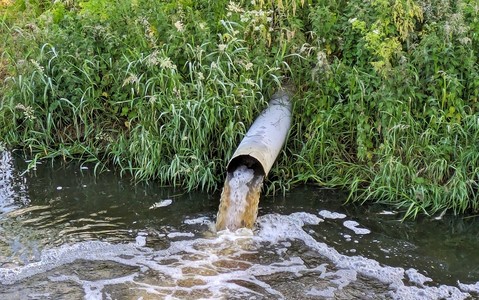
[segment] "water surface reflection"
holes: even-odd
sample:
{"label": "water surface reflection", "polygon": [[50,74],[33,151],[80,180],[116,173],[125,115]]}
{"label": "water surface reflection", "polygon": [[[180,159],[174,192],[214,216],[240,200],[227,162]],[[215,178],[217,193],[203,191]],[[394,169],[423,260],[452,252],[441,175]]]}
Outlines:
{"label": "water surface reflection", "polygon": [[38,165],[36,171],[20,176],[26,165],[22,159],[14,160],[7,151],[0,155],[0,293],[8,299],[144,299],[356,299],[465,299],[478,296],[479,259],[475,251],[479,245],[479,231],[476,220],[448,217],[438,220],[423,220],[401,223],[397,214],[376,206],[341,206],[345,196],[342,192],[305,186],[289,193],[284,197],[266,197],[261,200],[258,222],[255,231],[213,233],[219,194],[191,193],[146,184],[132,185],[128,178],[120,178],[112,173],[104,173],[96,178],[88,167],[71,163],[64,167],[59,163]]}

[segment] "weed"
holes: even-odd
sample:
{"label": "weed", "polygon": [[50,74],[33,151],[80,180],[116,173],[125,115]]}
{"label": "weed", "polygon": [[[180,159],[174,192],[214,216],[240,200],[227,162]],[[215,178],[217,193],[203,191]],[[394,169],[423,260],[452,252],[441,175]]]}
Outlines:
{"label": "weed", "polygon": [[255,118],[265,106],[270,95],[287,80],[297,87],[294,97],[294,120],[288,140],[266,182],[266,193],[283,192],[295,185],[310,181],[327,187],[343,187],[350,190],[349,201],[379,201],[403,209],[406,218],[450,209],[456,213],[478,212],[479,126],[477,116],[479,109],[479,14],[475,0],[446,1],[430,0],[318,1],[119,1],[16,1],[11,5],[1,7],[0,33],[1,37],[0,78],[4,84],[0,88],[0,143],[27,150],[36,159],[59,157],[66,159],[77,158],[96,163],[98,171],[111,165],[138,180],[157,180],[159,184],[180,185],[190,189],[214,190],[221,186],[227,161]]}

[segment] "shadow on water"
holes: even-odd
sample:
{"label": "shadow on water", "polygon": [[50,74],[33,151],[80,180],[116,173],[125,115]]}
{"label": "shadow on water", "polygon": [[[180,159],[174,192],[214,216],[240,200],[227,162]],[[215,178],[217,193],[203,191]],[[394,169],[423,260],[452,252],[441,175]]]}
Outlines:
{"label": "shadow on water", "polygon": [[151,184],[132,185],[130,180],[108,172],[95,177],[88,165],[43,163],[35,170],[20,176],[27,164],[21,157],[13,158],[9,152],[0,153],[0,295],[6,299],[137,299],[304,299],[471,299],[478,296],[479,258],[475,249],[479,248],[479,219],[445,216],[439,220],[424,219],[402,222],[398,214],[376,205],[368,206],[342,205],[346,195],[340,191],[306,186],[294,190],[282,197],[262,197],[256,229],[216,234],[214,228],[220,194],[188,193]]}

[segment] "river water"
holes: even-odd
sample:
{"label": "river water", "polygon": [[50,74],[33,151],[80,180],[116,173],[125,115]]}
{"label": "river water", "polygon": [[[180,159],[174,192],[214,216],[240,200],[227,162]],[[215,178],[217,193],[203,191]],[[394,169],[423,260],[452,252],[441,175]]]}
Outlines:
{"label": "river water", "polygon": [[45,162],[24,175],[27,163],[22,158],[14,158],[10,152],[0,152],[0,299],[479,299],[479,219],[447,216],[401,222],[399,214],[376,205],[368,206],[343,205],[345,193],[305,185],[282,196],[264,197],[260,200],[259,216],[253,230],[215,232],[215,220],[221,193],[192,193],[161,187],[153,183],[136,185],[112,172],[103,173],[95,177],[91,166]]}

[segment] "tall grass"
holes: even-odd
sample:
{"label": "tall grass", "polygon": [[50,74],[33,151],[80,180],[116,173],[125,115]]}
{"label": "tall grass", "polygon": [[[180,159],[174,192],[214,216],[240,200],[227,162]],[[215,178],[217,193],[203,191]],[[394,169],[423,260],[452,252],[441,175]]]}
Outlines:
{"label": "tall grass", "polygon": [[295,85],[293,125],[285,147],[266,181],[267,193],[283,192],[297,184],[311,182],[330,187],[344,187],[350,191],[350,201],[377,201],[399,207],[407,216],[430,215],[449,209],[456,213],[478,212],[478,186],[479,35],[479,14],[475,0],[446,1],[432,0],[317,1],[120,1],[102,0],[98,1],[17,1],[12,5],[2,7],[0,77],[4,84],[0,89],[0,141],[10,146],[23,148],[37,159],[48,157],[77,158],[96,163],[99,169],[112,166],[138,180],[156,180],[159,184],[184,186],[189,189],[213,190],[221,186],[227,161],[254,119],[266,105],[270,95],[287,81]]}

